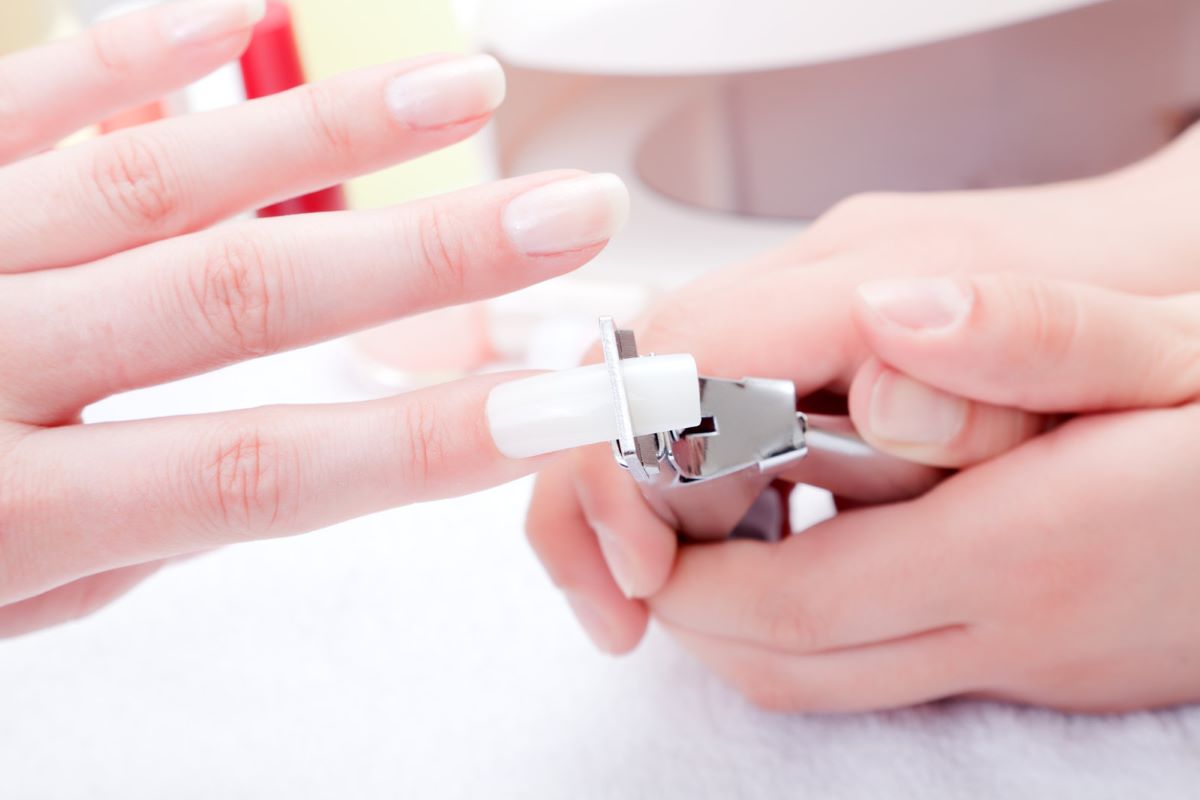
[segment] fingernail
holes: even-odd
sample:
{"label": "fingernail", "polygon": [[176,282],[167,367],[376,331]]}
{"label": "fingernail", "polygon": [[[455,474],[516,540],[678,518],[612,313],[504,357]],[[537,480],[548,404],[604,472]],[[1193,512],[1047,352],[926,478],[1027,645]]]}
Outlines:
{"label": "fingernail", "polygon": [[635,597],[636,585],[635,572],[632,556],[624,542],[610,530],[602,526],[593,525],[603,554],[610,571],[616,583],[626,597],[631,599]]}
{"label": "fingernail", "polygon": [[266,13],[266,0],[189,0],[172,5],[164,17],[167,35],[178,44],[192,45],[213,43],[249,29],[262,20]]}
{"label": "fingernail", "polygon": [[505,74],[496,59],[487,55],[477,55],[440,62],[403,73],[392,80],[386,91],[386,102],[391,115],[401,124],[414,128],[435,128],[464,122],[492,112],[503,101],[506,89]]}
{"label": "fingernail", "polygon": [[950,329],[965,320],[973,304],[973,294],[968,286],[959,281],[941,278],[896,279],[867,282],[858,287],[858,292],[863,301],[878,314],[893,323],[909,329],[930,331]]}
{"label": "fingernail", "polygon": [[[608,372],[602,363],[534,376],[499,384],[492,389],[486,401],[485,413],[493,440],[498,450],[508,458],[523,458],[617,439],[617,419]],[[698,371],[694,357],[684,354],[630,359],[622,362],[622,372],[634,427],[634,435],[641,435],[690,427],[699,423],[701,418]]]}
{"label": "fingernail", "polygon": [[567,600],[573,612],[590,639],[601,651],[611,654],[616,653],[617,649],[613,631],[608,621],[591,600],[578,595],[568,595]]}
{"label": "fingernail", "polygon": [[629,193],[618,175],[603,173],[553,182],[519,195],[509,202],[503,214],[503,225],[510,240],[522,252],[528,255],[544,255],[576,250],[605,242],[627,222],[629,211]]}
{"label": "fingernail", "polygon": [[869,404],[869,422],[873,434],[883,440],[900,444],[938,445],[949,443],[961,432],[966,420],[968,404],[965,399],[945,393],[893,371],[884,371],[877,379],[871,393]]}

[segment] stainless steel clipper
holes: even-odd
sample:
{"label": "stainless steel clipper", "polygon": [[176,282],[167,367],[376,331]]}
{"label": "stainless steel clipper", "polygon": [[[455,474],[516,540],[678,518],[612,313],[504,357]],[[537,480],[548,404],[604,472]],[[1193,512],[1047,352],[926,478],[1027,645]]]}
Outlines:
{"label": "stainless steel clipper", "polygon": [[808,415],[797,410],[796,386],[789,380],[750,378],[735,380],[699,377],[702,421],[694,427],[636,436],[622,372],[622,360],[639,357],[633,331],[618,329],[610,316],[600,318],[601,343],[616,412],[618,437],[612,443],[615,460],[633,476],[650,506],[685,538],[698,541],[749,538],[772,541],[787,533],[788,513],[781,494],[770,489],[773,481],[781,472],[804,462],[806,483],[839,485],[851,476],[865,494],[879,500],[894,499],[918,493],[932,481],[930,471],[879,453],[856,436],[847,417]]}

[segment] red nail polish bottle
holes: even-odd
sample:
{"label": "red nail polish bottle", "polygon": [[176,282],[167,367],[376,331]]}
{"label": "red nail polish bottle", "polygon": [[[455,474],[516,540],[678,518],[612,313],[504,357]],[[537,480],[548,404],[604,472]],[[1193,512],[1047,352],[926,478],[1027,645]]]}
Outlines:
{"label": "red nail polish bottle", "polygon": [[[247,98],[254,99],[289,90],[305,83],[304,71],[294,30],[291,12],[286,3],[268,0],[266,15],[254,29],[251,42],[240,60]],[[259,217],[271,217],[295,214],[343,210],[347,207],[343,188],[338,185],[269,206],[258,211]]]}

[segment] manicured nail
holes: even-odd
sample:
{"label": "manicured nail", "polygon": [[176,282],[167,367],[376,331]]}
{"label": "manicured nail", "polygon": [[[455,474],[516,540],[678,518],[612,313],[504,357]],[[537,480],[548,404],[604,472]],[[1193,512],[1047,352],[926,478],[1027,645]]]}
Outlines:
{"label": "manicured nail", "polygon": [[606,653],[612,654],[617,652],[615,637],[611,625],[595,604],[587,598],[577,595],[568,595],[567,600],[580,624],[597,648]]}
{"label": "manicured nail", "polygon": [[211,44],[247,30],[262,20],[266,13],[266,0],[187,0],[175,4],[169,8],[164,17],[167,35],[178,44],[193,45]]}
{"label": "manicured nail", "polygon": [[621,591],[628,598],[634,598],[636,589],[634,565],[631,554],[625,543],[610,530],[601,526],[594,526],[595,532],[610,572]]}
{"label": "manicured nail", "polygon": [[[486,403],[486,415],[492,436],[498,450],[508,458],[522,458],[617,439],[616,412],[613,405],[613,392],[605,365],[598,364],[502,383],[492,389]],[[689,427],[699,424],[701,417],[698,374],[695,359],[689,355],[658,355],[622,361],[622,368],[635,436]]]}
{"label": "manicured nail", "polygon": [[629,212],[629,194],[623,182],[616,175],[604,173],[553,182],[519,195],[509,202],[503,214],[503,224],[509,238],[518,249],[528,255],[546,255],[576,250],[603,243],[626,223]]}
{"label": "manicured nail", "polygon": [[965,399],[945,393],[896,372],[885,370],[876,380],[869,399],[869,422],[873,435],[888,442],[915,445],[938,445],[950,443],[962,430],[968,413],[968,403]]}
{"label": "manicured nail", "polygon": [[386,103],[391,114],[401,124],[414,128],[436,128],[464,122],[480,117],[496,109],[504,99],[506,89],[505,74],[496,59],[487,55],[475,55],[440,62],[408,71],[393,79],[386,89]]}
{"label": "manicured nail", "polygon": [[909,329],[930,331],[950,329],[965,320],[971,309],[974,297],[969,286],[959,281],[942,278],[919,278],[911,279],[873,281],[860,285],[858,292],[863,301],[878,314],[893,323]]}

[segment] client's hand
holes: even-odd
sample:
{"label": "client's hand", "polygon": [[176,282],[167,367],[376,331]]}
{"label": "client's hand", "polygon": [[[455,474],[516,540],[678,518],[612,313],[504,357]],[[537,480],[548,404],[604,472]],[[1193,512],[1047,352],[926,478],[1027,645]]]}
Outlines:
{"label": "client's hand", "polygon": [[114,112],[158,98],[239,55],[262,4],[235,0],[172,3],[97,28],[82,36],[0,60],[0,260],[0,635],[16,633],[88,613],[151,572],[162,559],[242,540],[295,533],[391,506],[458,494],[511,479],[540,465],[502,458],[487,431],[482,408],[495,376],[376,402],[313,408],[291,407],[114,424],[78,425],[82,407],[113,393],[170,380],[337,335],[418,311],[499,294],[575,269],[598,253],[626,213],[624,188],[615,177],[564,172],[522,178],[387,210],[239,222],[204,230],[221,219],[443,147],[477,132],[503,97],[504,78],[494,59],[440,56],[375,68],[220,112],[164,121],[36,156],[67,133]]}

